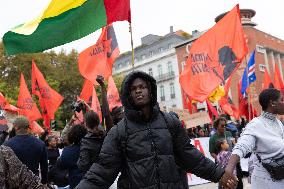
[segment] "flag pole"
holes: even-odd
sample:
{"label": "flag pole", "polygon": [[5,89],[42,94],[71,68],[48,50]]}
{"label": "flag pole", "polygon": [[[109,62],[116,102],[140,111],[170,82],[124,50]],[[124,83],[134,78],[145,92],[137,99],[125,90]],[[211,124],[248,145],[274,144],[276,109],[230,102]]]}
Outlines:
{"label": "flag pole", "polygon": [[133,23],[129,22],[129,30],[131,38],[131,42],[132,56],[132,70],[134,67],[134,54],[133,39],[132,28],[132,24]]}
{"label": "flag pole", "polygon": [[251,112],[250,105],[251,101],[250,103],[251,99],[250,94],[250,88],[249,81],[248,72],[249,70],[248,65],[247,56],[245,56],[246,66],[245,70],[246,68],[247,79],[248,93],[248,106],[249,120],[248,121],[252,120],[251,119]]}

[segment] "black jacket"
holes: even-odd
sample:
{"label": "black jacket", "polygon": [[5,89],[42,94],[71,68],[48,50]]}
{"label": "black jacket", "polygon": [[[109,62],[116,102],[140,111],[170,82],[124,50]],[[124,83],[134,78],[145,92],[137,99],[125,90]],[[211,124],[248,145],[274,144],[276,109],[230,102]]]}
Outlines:
{"label": "black jacket", "polygon": [[[84,178],[77,187],[78,189],[93,188],[99,188],[106,189],[113,183],[119,172],[121,173],[118,183],[118,189],[188,189],[186,170],[203,178],[216,182],[220,179],[225,171],[219,167],[213,162],[204,156],[191,144],[189,139],[179,120],[173,116],[174,122],[174,135],[171,135],[167,127],[165,119],[156,103],[157,99],[156,90],[156,82],[152,77],[142,72],[133,72],[125,78],[122,87],[122,102],[125,108],[126,121],[127,125],[125,131],[127,132],[126,136],[126,151],[124,152],[121,147],[121,138],[120,129],[126,124],[119,124],[111,129],[107,135],[101,150],[100,157],[98,163],[94,164],[86,174]],[[132,81],[138,77],[143,78],[150,82],[152,94],[152,116],[150,121],[145,121],[142,112],[135,110],[129,102],[129,87]]]}
{"label": "black jacket", "polygon": [[90,132],[89,131],[81,141],[80,150],[80,155],[79,159],[77,163],[79,169],[84,172],[87,172],[93,163],[97,162],[99,155],[104,139],[104,134],[97,134]]}

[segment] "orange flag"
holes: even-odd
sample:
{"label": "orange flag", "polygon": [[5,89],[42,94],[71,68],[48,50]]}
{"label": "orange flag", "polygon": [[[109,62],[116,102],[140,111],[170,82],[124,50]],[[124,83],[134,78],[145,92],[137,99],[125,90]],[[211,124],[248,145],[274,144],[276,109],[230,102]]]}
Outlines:
{"label": "orange flag", "polygon": [[99,102],[95,88],[93,88],[92,103],[91,107],[94,111],[95,112],[99,115],[100,121],[102,121],[102,116],[100,104]]}
{"label": "orange flag", "polygon": [[112,25],[109,25],[103,28],[102,27],[102,31],[101,35],[95,45],[89,47],[79,54],[78,63],[79,70],[82,76],[90,81],[94,84],[97,84],[96,79],[97,75],[101,75],[106,79],[110,76],[112,75],[112,67],[115,60],[118,56],[119,54],[119,50],[117,41],[115,35],[114,29]]}
{"label": "orange flag", "polygon": [[263,90],[266,89],[270,88],[274,88],[274,86],[270,77],[266,68],[265,67],[264,77]]}
{"label": "orange flag", "polygon": [[193,43],[184,70],[180,76],[180,83],[182,88],[189,97],[191,99],[203,102],[220,84],[225,82],[229,77],[238,67],[247,53],[248,51],[241,22],[240,15],[239,6],[237,5],[229,12],[213,27]]}
{"label": "orange flag", "polygon": [[210,103],[208,99],[206,99],[206,102],[209,116],[211,119],[211,121],[213,121],[213,117],[214,115],[216,119],[218,117],[218,113],[216,109],[214,109],[216,108],[212,106],[211,101]]}
{"label": "orange flag", "polygon": [[20,115],[24,115],[30,120],[28,121],[33,121],[41,118],[41,114],[33,100],[26,84],[23,74],[21,74],[20,83],[20,87],[18,99],[17,105],[19,108],[19,113]]}
{"label": "orange flag", "polygon": [[275,68],[274,81],[274,87],[279,90],[281,91],[284,90],[284,86],[283,81],[281,76],[280,71],[277,64],[275,64]]}
{"label": "orange flag", "polygon": [[79,98],[82,99],[90,106],[92,105],[92,100],[93,90],[94,86],[93,85],[90,81],[86,79],[83,85],[82,90],[80,94]]}
{"label": "orange flag", "polygon": [[32,93],[38,95],[42,105],[40,107],[45,109],[42,111],[46,110],[47,114],[50,119],[54,119],[54,115],[57,110],[62,102],[63,101],[63,97],[50,87],[46,81],[45,81],[44,77],[40,71],[37,67],[34,61],[32,63]]}
{"label": "orange flag", "polygon": [[224,87],[225,92],[225,96],[221,97],[220,101],[219,99],[219,104],[222,110],[227,114],[234,117],[234,118],[239,119],[239,113],[238,109],[233,103],[231,99],[228,95],[229,90],[231,83],[232,77],[231,75],[227,81]]}
{"label": "orange flag", "polygon": [[[90,81],[86,79],[83,85],[83,87],[81,93],[79,97],[79,99],[83,99],[91,108],[91,109],[99,115],[101,122],[102,120],[102,115],[99,101],[97,95],[96,91],[93,85]],[[81,114],[76,114],[79,115]]]}
{"label": "orange flag", "polygon": [[44,131],[42,127],[35,121],[34,121],[30,123],[30,128],[32,132],[38,135],[41,135]]}
{"label": "orange flag", "polygon": [[111,75],[108,80],[107,98],[109,104],[109,108],[111,112],[113,108],[122,106],[122,102],[121,104],[119,93],[117,89],[114,81]]}

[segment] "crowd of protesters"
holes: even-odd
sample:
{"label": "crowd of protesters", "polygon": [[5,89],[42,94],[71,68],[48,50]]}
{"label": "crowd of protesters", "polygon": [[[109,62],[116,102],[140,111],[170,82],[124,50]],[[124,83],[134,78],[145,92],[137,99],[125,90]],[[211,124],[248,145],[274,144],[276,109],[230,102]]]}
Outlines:
{"label": "crowd of protesters", "polygon": [[[168,113],[160,111],[157,101],[157,87],[154,78],[143,72],[131,72],[123,81],[121,93],[121,100],[124,107],[116,107],[109,111],[103,77],[98,76],[97,81],[101,85],[102,99],[102,114],[105,122],[101,122],[98,114],[92,110],[86,102],[80,101],[83,105],[82,112],[84,118],[79,124],[76,115],[72,117],[59,136],[47,131],[39,138],[29,134],[29,123],[26,117],[21,116],[16,118],[13,124],[13,131],[9,133],[5,131],[1,132],[0,163],[0,184],[3,183],[4,189],[17,188],[63,188],[67,189],[109,188],[118,176],[117,187],[123,189],[150,188],[177,188],[188,189],[187,172],[190,172],[202,178],[215,182],[219,182],[219,188],[243,188],[241,169],[239,162],[239,157],[245,157],[253,149],[248,149],[243,146],[243,141],[236,143],[247,123],[245,119],[235,121],[231,121],[229,116],[223,115],[213,120],[213,124],[207,124],[193,128],[185,129],[182,123],[174,113]],[[209,137],[209,152],[215,161],[211,161],[200,152],[189,142],[191,138]],[[281,181],[277,186],[283,186]],[[284,154],[283,149],[280,153]],[[225,167],[229,164],[229,168]]]}

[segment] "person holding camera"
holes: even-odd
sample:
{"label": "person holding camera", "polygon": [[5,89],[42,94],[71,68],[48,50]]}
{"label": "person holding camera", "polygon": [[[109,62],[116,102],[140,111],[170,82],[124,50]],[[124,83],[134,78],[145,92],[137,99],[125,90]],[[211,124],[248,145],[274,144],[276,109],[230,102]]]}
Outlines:
{"label": "person holding camera", "polygon": [[259,102],[263,111],[260,116],[253,119],[245,128],[233,150],[232,155],[226,168],[226,169],[231,175],[235,166],[240,160],[250,152],[254,152],[256,154],[258,161],[254,161],[254,169],[251,176],[251,183],[252,189],[284,189],[284,128],[282,123],[277,117],[277,115],[284,115],[284,105],[283,98],[280,91],[274,88],[270,88],[262,91],[259,96]]}
{"label": "person holding camera", "polygon": [[81,142],[79,159],[77,163],[78,167],[82,172],[86,173],[89,169],[93,163],[97,162],[99,155],[105,136],[105,132],[101,129],[99,127],[100,120],[98,114],[91,110],[84,115],[85,128],[86,127],[88,132],[87,133],[84,137]]}

